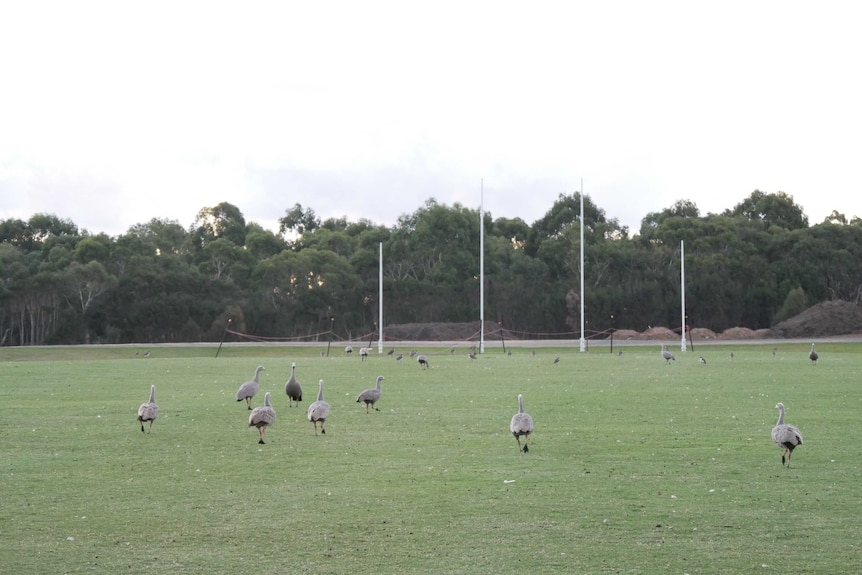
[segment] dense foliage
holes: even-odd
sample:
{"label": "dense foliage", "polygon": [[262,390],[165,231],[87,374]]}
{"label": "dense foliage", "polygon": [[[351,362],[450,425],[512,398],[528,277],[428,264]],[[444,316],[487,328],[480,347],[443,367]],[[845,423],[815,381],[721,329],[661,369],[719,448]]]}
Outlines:
{"label": "dense foliage", "polygon": [[[174,221],[154,219],[115,238],[79,230],[73,222],[48,214],[0,221],[0,345],[86,343],[218,341],[229,321],[233,330],[265,337],[295,337],[332,332],[346,339],[374,332],[378,310],[379,245],[383,250],[384,323],[475,321],[479,318],[480,213],[459,204],[449,207],[430,199],[412,214],[402,216],[393,228],[342,218],[321,221],[312,210],[297,204],[286,211],[277,234],[249,221],[229,202],[202,209],[188,230]],[[733,326],[764,328],[813,303],[833,299],[862,301],[862,221],[835,212],[821,224],[811,225],[791,196],[757,191],[725,213],[701,216],[697,206],[685,200],[643,219],[639,233],[633,235],[585,196],[584,201],[585,304],[588,334],[614,328],[644,329],[648,325],[680,325],[680,246],[684,240],[687,323],[720,331]],[[559,197],[546,215],[531,225],[520,219],[484,217],[485,318],[524,335],[580,332],[580,194]]]}

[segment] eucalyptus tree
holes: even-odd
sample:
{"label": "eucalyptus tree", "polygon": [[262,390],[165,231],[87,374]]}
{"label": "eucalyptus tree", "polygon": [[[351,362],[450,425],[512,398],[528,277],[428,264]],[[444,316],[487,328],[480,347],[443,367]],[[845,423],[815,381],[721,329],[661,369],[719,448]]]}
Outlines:
{"label": "eucalyptus tree", "polygon": [[257,290],[254,305],[245,310],[245,319],[256,332],[277,336],[317,333],[328,329],[331,319],[335,318],[335,326],[343,332],[352,333],[370,323],[373,306],[358,289],[356,277],[346,259],[329,251],[307,248],[297,252],[287,250],[258,263],[254,273]]}
{"label": "eucalyptus tree", "polygon": [[755,190],[744,200],[724,213],[731,216],[742,216],[750,220],[763,222],[766,228],[777,226],[790,230],[804,229],[808,227],[808,219],[800,206],[796,204],[792,196],[784,192],[770,193]]}
{"label": "eucalyptus tree", "polygon": [[222,202],[215,206],[202,208],[197,215],[195,220],[191,227],[190,233],[192,237],[194,248],[196,252],[202,251],[206,244],[217,239],[224,239],[238,246],[244,246],[246,235],[246,221],[239,208],[227,202]]}

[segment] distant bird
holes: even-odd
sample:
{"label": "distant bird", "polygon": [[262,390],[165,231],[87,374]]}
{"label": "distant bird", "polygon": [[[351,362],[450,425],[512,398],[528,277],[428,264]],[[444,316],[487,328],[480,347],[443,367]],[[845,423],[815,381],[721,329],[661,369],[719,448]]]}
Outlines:
{"label": "distant bird", "polygon": [[700,358],[699,356],[699,362],[702,364],[706,364],[706,362],[705,358],[701,356]]}
{"label": "distant bird", "polygon": [[352,346],[349,346],[349,345],[345,347],[345,353],[350,354],[354,351],[353,350]]}
{"label": "distant bird", "polygon": [[255,407],[250,414],[248,426],[257,428],[259,432],[259,444],[265,444],[264,435],[267,427],[273,423],[276,417],[276,413],[270,402],[271,396],[270,392],[266,392],[264,398],[264,406]]}
{"label": "distant bird", "polygon": [[386,354],[390,356],[393,355],[395,351],[395,348],[391,348]]}
{"label": "distant bird", "polygon": [[468,356],[471,360],[476,360],[477,358],[477,356],[475,352],[470,352],[469,351]]}
{"label": "distant bird", "polygon": [[775,356],[777,353],[777,347],[774,347],[772,351],[772,355]]}
{"label": "distant bird", "polygon": [[732,361],[734,358],[734,353],[732,352],[730,352],[730,360]]}
{"label": "distant bird", "polygon": [[376,382],[376,387],[362,391],[357,397],[356,402],[359,403],[364,402],[366,405],[366,412],[368,413],[369,406],[374,407],[375,411],[380,411],[375,405],[381,396],[381,383],[384,379],[384,376],[378,376]]}
{"label": "distant bird", "polygon": [[330,413],[330,406],[324,399],[324,380],[319,380],[319,392],[316,401],[311,404],[308,409],[308,420],[314,424],[314,431],[317,435],[317,423],[320,422],[321,433],[325,434],[324,424]]}
{"label": "distant bird", "polygon": [[456,348],[455,347],[451,347],[450,350],[450,354],[453,355],[455,354],[456,350]]}
{"label": "distant bird", "polygon": [[816,344],[812,343],[811,350],[809,354],[809,359],[810,359],[812,363],[816,364],[819,357],[819,355],[815,349],[815,345]]}
{"label": "distant bird", "polygon": [[796,447],[803,444],[803,440],[802,435],[798,428],[792,425],[784,423],[785,407],[780,401],[775,407],[779,410],[779,417],[777,422],[771,433],[772,439],[779,447],[783,449],[782,458],[782,464],[785,464],[785,455],[786,457],[786,463],[789,467],[792,452]]}
{"label": "distant bird", "polygon": [[397,361],[401,361],[403,358],[403,354],[401,353],[400,352],[396,358]]}
{"label": "distant bird", "polygon": [[507,354],[510,358],[512,356],[512,352],[510,351],[509,350]]}
{"label": "distant bird", "polygon": [[414,350],[413,349],[410,353],[410,357],[415,357],[417,354],[418,353]]}
{"label": "distant bird", "polygon": [[148,402],[141,404],[138,410],[137,420],[141,423],[141,429],[144,433],[144,422],[149,421],[149,431],[151,431],[152,425],[158,414],[159,408],[155,401],[155,385],[151,385],[149,400]]}
{"label": "distant bird", "polygon": [[428,362],[427,358],[424,354],[420,354],[417,358],[417,361],[419,364],[423,369],[428,368],[431,366]]}
{"label": "distant bird", "polygon": [[[519,411],[512,417],[510,424],[510,430],[518,443],[519,451],[528,452],[528,447],[527,442],[528,436],[533,432],[533,420],[531,416],[524,412],[523,397],[520,393],[518,396]],[[520,437],[523,436],[525,438],[523,449],[521,447]]]}
{"label": "distant bird", "polygon": [[296,366],[295,362],[292,364],[291,375],[285,386],[285,392],[289,399],[289,407],[292,407],[292,402],[296,401],[297,403],[302,401],[302,388],[300,383],[295,377]]}
{"label": "distant bird", "polygon": [[151,356],[151,352],[149,350],[142,355],[146,358],[149,358]]}
{"label": "distant bird", "polygon": [[560,362],[560,358],[558,357],[556,357],[553,361],[554,364],[558,364]]}
{"label": "distant bird", "polygon": [[369,349],[366,347],[361,347],[360,350],[361,361],[365,361],[369,354]]}
{"label": "distant bird", "polygon": [[671,360],[675,361],[675,358],[673,354],[667,350],[667,348],[666,344],[662,344],[662,348],[661,353],[662,358],[665,359],[667,365]]}
{"label": "distant bird", "polygon": [[624,355],[623,354],[623,350],[620,350],[617,355],[620,356]]}
{"label": "distant bird", "polygon": [[246,400],[248,406],[248,410],[252,410],[250,403],[251,399],[259,392],[259,375],[260,371],[264,370],[264,366],[257,366],[253,379],[242,384],[236,394],[236,400],[239,402]]}

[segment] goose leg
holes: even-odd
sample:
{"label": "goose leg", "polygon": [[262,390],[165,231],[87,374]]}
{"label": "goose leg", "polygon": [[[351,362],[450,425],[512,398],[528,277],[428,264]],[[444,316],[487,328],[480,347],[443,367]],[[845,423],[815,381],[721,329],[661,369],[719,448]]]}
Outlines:
{"label": "goose leg", "polygon": [[141,430],[143,434],[145,431],[143,421],[141,421]]}

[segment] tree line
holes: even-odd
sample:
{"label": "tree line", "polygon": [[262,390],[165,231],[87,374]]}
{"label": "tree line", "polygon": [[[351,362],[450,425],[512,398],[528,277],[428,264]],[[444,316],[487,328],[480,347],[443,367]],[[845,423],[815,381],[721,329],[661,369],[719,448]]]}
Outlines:
{"label": "tree line", "polygon": [[480,236],[484,227],[485,318],[527,338],[580,333],[580,226],[584,226],[586,336],[617,328],[644,329],[649,325],[680,326],[680,245],[684,241],[687,324],[719,331],[736,326],[766,328],[826,299],[862,302],[862,221],[833,212],[823,223],[812,225],[790,195],[755,191],[741,203],[719,214],[702,214],[692,201],[679,201],[662,211],[647,214],[635,235],[585,196],[582,223],[579,193],[560,196],[542,218],[529,225],[519,218],[494,218],[458,204],[448,206],[431,199],[390,227],[343,218],[319,219],[313,210],[297,204],[284,212],[277,234],[245,219],[239,208],[226,202],[201,209],[187,230],[174,220],[154,219],[115,237],[79,230],[73,222],[50,214],[0,221],[0,345],[218,341],[226,328],[264,338],[308,337],[327,332],[348,340],[376,331],[378,318],[379,245],[383,251],[384,324],[475,321],[479,318]]}

